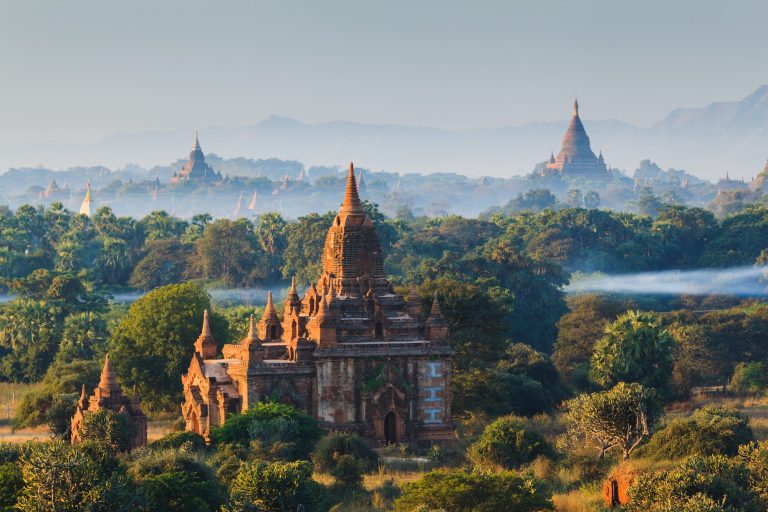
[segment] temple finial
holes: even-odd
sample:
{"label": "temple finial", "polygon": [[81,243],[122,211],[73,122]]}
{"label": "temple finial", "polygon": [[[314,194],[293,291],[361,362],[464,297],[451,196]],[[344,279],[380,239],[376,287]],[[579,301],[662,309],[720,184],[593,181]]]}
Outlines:
{"label": "temple finial", "polygon": [[573,111],[573,115],[576,116],[580,115],[579,114],[579,105],[577,97],[576,97],[574,101]]}
{"label": "temple finial", "polygon": [[341,211],[347,213],[360,213],[363,211],[361,205],[354,170],[354,166],[351,161],[348,175],[344,200],[342,206]]}
{"label": "temple finial", "polygon": [[100,378],[99,387],[103,394],[105,391],[109,394],[115,393],[120,391],[116,381],[116,375],[111,365],[108,352],[105,357],[105,361]]}
{"label": "temple finial", "polygon": [[199,140],[198,136],[198,132],[199,131],[195,130],[195,137],[193,145],[193,150],[199,150],[200,148]]}
{"label": "temple finial", "polygon": [[256,322],[253,314],[251,314],[249,320],[249,330],[247,335],[247,339],[252,340],[257,339]]}
{"label": "temple finial", "polygon": [[291,283],[291,287],[289,291],[289,295],[298,295],[297,293],[295,281],[295,276],[292,276]]}

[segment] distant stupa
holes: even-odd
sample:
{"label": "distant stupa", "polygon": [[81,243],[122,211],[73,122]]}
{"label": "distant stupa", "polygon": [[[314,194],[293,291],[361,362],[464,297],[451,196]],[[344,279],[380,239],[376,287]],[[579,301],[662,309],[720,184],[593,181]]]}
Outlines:
{"label": "distant stupa", "polygon": [[241,191],[238,198],[235,210],[234,209],[233,216],[235,218],[237,218],[240,213],[242,204],[243,196],[243,192]]}
{"label": "distant stupa", "polygon": [[579,105],[576,99],[573,106],[573,116],[564,136],[561,150],[556,157],[552,153],[547,161],[546,167],[542,174],[555,172],[564,175],[578,175],[596,178],[609,176],[602,152],[596,157],[590,146],[590,141],[579,115]]}
{"label": "distant stupa", "polygon": [[254,191],[253,195],[248,205],[248,210],[255,210],[256,208],[258,194],[257,191]]}
{"label": "distant stupa", "polygon": [[90,181],[88,181],[86,185],[86,194],[79,211],[80,214],[86,215],[90,217],[92,214],[93,203],[91,194],[91,190]]}

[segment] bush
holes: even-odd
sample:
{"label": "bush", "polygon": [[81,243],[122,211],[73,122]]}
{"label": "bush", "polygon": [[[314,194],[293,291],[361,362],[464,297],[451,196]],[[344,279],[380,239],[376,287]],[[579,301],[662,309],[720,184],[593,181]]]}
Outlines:
{"label": "bush", "polygon": [[131,419],[128,415],[106,409],[101,409],[94,412],[85,414],[82,422],[81,439],[84,441],[90,441],[98,443],[104,443],[115,452],[124,452],[131,449],[133,440],[136,434],[136,428]]}
{"label": "bush", "polygon": [[337,464],[338,457],[344,455],[348,455],[363,463],[365,469],[371,469],[375,467],[378,460],[378,456],[367,441],[358,435],[351,433],[333,433],[322,437],[317,444],[312,456],[316,469],[321,472],[332,472]]}
{"label": "bush", "polygon": [[468,451],[467,456],[474,465],[481,468],[498,467],[506,469],[513,469],[530,462],[540,456],[554,458],[557,454],[542,435],[527,428],[523,419],[511,416],[500,418],[487,426],[478,441],[471,445]]}
{"label": "bush", "polygon": [[242,414],[229,416],[223,425],[212,429],[210,436],[213,445],[227,444],[250,445],[252,441],[258,441],[262,448],[279,447],[284,457],[293,460],[309,458],[311,452],[322,433],[316,419],[287,404],[270,402],[253,404]]}
{"label": "bush", "polygon": [[149,447],[153,449],[176,449],[183,448],[195,450],[199,450],[206,447],[206,443],[204,438],[198,434],[193,432],[183,431],[185,432],[174,432],[167,434],[161,438],[156,440],[149,444]]}
{"label": "bush", "polygon": [[443,510],[453,512],[489,512],[504,511],[527,512],[553,510],[553,505],[550,493],[540,481],[531,476],[522,476],[510,471],[504,471],[496,473],[473,473],[462,470],[435,470],[425,474],[420,480],[405,485],[401,496],[395,502],[395,511],[412,512],[416,510]]}
{"label": "bush", "polygon": [[[750,472],[744,465],[721,456],[706,457],[694,457],[676,467],[643,474],[636,479],[629,489],[629,504],[623,509],[629,512],[715,511],[732,512],[755,512],[765,510],[764,505],[755,491],[751,489]],[[722,508],[718,508],[712,504],[723,504]]]}
{"label": "bush", "polygon": [[129,465],[128,474],[146,496],[152,510],[195,512],[205,512],[218,509],[224,502],[224,491],[212,468],[196,454],[178,450],[169,449],[165,450],[142,450]]}
{"label": "bush", "polygon": [[17,500],[21,493],[24,486],[24,481],[22,473],[18,466],[13,463],[2,463],[0,466],[0,510],[12,510],[12,507],[16,504]]}
{"label": "bush", "polygon": [[729,387],[733,391],[741,393],[761,393],[768,388],[768,368],[763,362],[752,362],[748,363],[740,363],[735,367],[734,372],[731,378]]}
{"label": "bush", "polygon": [[749,424],[749,418],[735,411],[717,407],[705,407],[695,412],[690,418],[672,420],[652,436],[646,446],[640,448],[639,455],[652,458],[656,460],[673,459],[696,455],[704,456],[717,455],[723,455],[731,457],[737,454],[739,446],[754,440],[754,436]]}
{"label": "bush", "polygon": [[47,414],[49,427],[54,437],[65,440],[69,440],[71,436],[71,420],[76,408],[79,397],[77,393],[68,393],[66,394],[58,394],[53,396]]}
{"label": "bush", "polygon": [[244,463],[231,486],[230,497],[230,505],[224,509],[229,512],[283,512],[297,510],[300,505],[306,512],[322,512],[328,509],[326,493],[322,487],[312,480],[312,465],[305,461],[269,463],[261,461]]}

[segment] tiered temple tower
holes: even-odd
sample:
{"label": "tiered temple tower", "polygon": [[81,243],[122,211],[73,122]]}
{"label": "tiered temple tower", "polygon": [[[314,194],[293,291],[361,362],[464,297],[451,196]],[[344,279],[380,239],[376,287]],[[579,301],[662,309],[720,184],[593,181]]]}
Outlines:
{"label": "tiered temple tower", "polygon": [[205,158],[199,143],[197,132],[195,132],[195,139],[188,160],[180,171],[174,173],[170,181],[172,183],[179,183],[185,181],[192,180],[209,183],[218,182],[222,180],[221,174],[213,170],[213,168],[205,162]]}
{"label": "tiered temple tower", "polygon": [[353,168],[350,164],[344,201],[328,232],[322,257],[322,273],[300,298],[293,281],[279,318],[270,292],[262,319],[257,323],[252,317],[248,335],[237,344],[224,345],[221,358],[214,357],[216,347],[206,320],[188,371],[182,378],[185,400],[181,407],[188,429],[207,437],[212,427],[223,423],[227,414],[241,412],[257,401],[276,400],[292,404],[315,416],[325,429],[354,431],[380,442],[410,441],[426,443],[454,438],[451,415],[450,380],[453,352],[447,343],[448,331],[436,297],[425,313],[419,297],[412,292],[407,299],[395,293],[384,272],[382,251],[375,227],[361,205]]}
{"label": "tiered temple tower", "polygon": [[81,441],[81,431],[84,417],[88,414],[104,409],[128,415],[135,427],[136,431],[132,445],[133,449],[147,444],[147,419],[141,410],[138,397],[135,393],[133,398],[126,397],[117,382],[115,373],[110,363],[109,357],[107,353],[99,384],[95,389],[93,396],[87,397],[85,385],[83,385],[80,398],[77,405],[76,411],[71,421],[71,442],[73,443]]}
{"label": "tiered temple tower", "polygon": [[561,150],[556,157],[552,154],[547,162],[542,174],[555,173],[573,176],[580,175],[595,178],[605,178],[610,176],[601,151],[598,157],[592,151],[589,138],[579,116],[579,105],[577,100],[574,100],[573,116],[564,136]]}

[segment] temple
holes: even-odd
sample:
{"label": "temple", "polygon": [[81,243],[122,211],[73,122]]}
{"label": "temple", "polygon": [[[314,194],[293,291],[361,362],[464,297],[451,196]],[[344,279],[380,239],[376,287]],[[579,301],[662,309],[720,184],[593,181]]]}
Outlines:
{"label": "temple", "polygon": [[569,176],[586,176],[594,178],[604,178],[609,176],[608,169],[604,161],[602,152],[596,157],[590,146],[590,140],[587,134],[579,116],[579,105],[577,100],[574,100],[573,116],[563,138],[562,148],[556,157],[552,153],[542,172],[542,175],[558,174]]}
{"label": "temple", "polygon": [[195,132],[195,138],[192,149],[189,155],[189,158],[181,170],[174,173],[170,181],[172,183],[179,183],[192,180],[193,181],[210,183],[222,181],[221,174],[213,170],[213,168],[205,162],[205,158],[199,143],[197,132]]}
{"label": "temple", "polygon": [[225,344],[219,357],[206,312],[188,371],[182,378],[184,397],[182,412],[188,430],[208,437],[212,428],[222,424],[228,414],[240,413],[256,402],[274,400],[291,404],[316,417],[324,429],[356,432],[380,443],[411,442],[425,444],[454,438],[451,414],[450,383],[453,352],[448,344],[448,330],[436,298],[425,312],[420,297],[413,291],[406,297],[396,294],[384,271],[382,251],[375,227],[361,205],[353,168],[350,164],[344,200],[328,231],[322,256],[322,273],[300,298],[294,281],[282,306],[282,319],[278,314],[270,292],[261,321],[251,318],[248,333],[238,344]]}
{"label": "temple", "polygon": [[128,415],[136,430],[132,444],[132,449],[147,445],[147,419],[141,410],[139,400],[136,394],[131,398],[125,396],[117,382],[115,373],[110,363],[109,355],[107,354],[98,386],[94,390],[94,394],[88,398],[85,385],[83,385],[80,398],[77,404],[76,410],[71,422],[71,442],[75,443],[81,441],[83,421],[86,415],[104,409]]}

